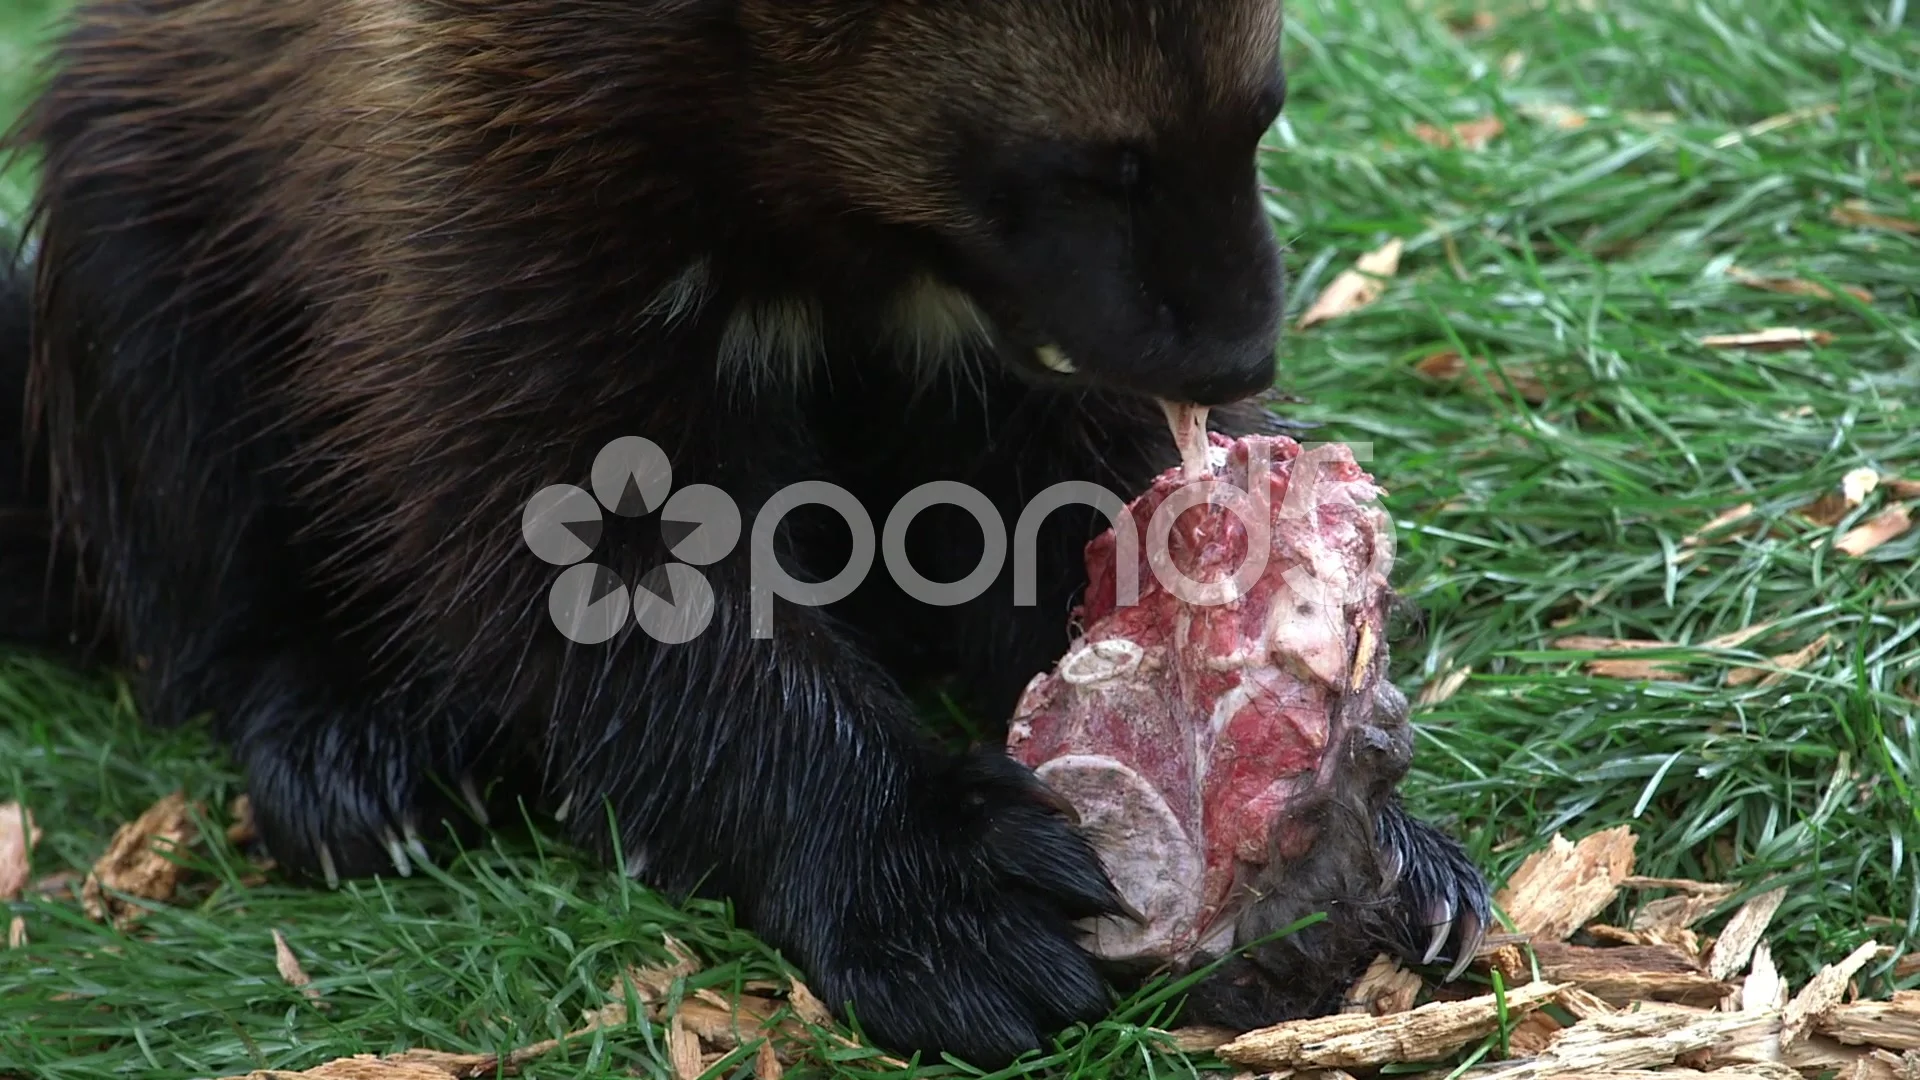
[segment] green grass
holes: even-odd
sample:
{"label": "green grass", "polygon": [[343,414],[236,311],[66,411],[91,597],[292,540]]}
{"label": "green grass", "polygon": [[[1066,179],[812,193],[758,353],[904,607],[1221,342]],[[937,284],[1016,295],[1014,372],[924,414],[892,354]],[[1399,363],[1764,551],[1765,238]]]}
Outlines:
{"label": "green grass", "polygon": [[[6,0],[0,7],[0,126],[10,125],[17,114],[18,104],[31,88],[35,69],[51,26],[51,15],[63,5],[51,0]],[[29,200],[29,180],[23,169],[13,168],[0,174],[0,235],[4,235],[24,210]]]}
{"label": "green grass", "polygon": [[[1619,0],[1500,5],[1491,29],[1459,29],[1416,0],[1304,0],[1291,6],[1292,100],[1266,163],[1302,306],[1343,267],[1394,235],[1409,243],[1399,279],[1367,312],[1289,338],[1284,382],[1326,439],[1369,443],[1401,530],[1397,583],[1429,612],[1429,635],[1395,656],[1410,691],[1459,666],[1474,672],[1450,700],[1422,712],[1412,802],[1456,830],[1497,877],[1552,835],[1630,824],[1640,833],[1640,872],[1792,887],[1772,937],[1792,980],[1870,937],[1908,950],[1920,939],[1919,835],[1920,531],[1856,560],[1833,549],[1837,534],[1886,507],[1884,491],[1832,531],[1793,514],[1859,466],[1920,478],[1920,237],[1834,223],[1831,211],[1853,198],[1895,217],[1920,220],[1920,193],[1899,178],[1920,166],[1920,35],[1901,0]],[[625,963],[659,957],[659,933],[670,930],[715,960],[714,984],[773,973],[778,962],[714,908],[678,909],[537,839],[518,838],[413,880],[355,884],[334,895],[242,882],[239,858],[216,843],[184,904],[152,913],[136,936],[90,926],[70,902],[22,901],[33,945],[0,956],[0,1075],[195,1077],[418,1046],[485,1052],[567,1031]],[[142,731],[112,688],[23,659],[0,675],[0,794],[33,804],[49,830],[35,870],[87,866],[118,824],[176,786],[221,807],[238,779],[198,735]],[[1766,620],[1779,626],[1740,649],[1690,654],[1685,682],[1597,679],[1552,642],[1571,633],[1694,644]],[[1149,1048],[1133,1015],[1072,1035],[1034,1073],[1133,1078],[1212,1068]],[[540,1078],[662,1074],[660,1038],[641,1026],[616,1030],[532,1068]],[[1780,297],[1727,282],[1727,265],[1871,290],[1873,304]],[[1768,354],[1706,350],[1699,336],[1795,325],[1833,333],[1825,348]],[[1730,687],[1726,673],[1826,635],[1832,646],[1776,687]],[[1484,152],[1430,148],[1411,129],[1492,115],[1507,128]],[[321,1012],[275,977],[270,929],[284,931],[332,1007]],[[18,92],[13,62],[38,9],[15,2],[0,20],[0,88]],[[1749,502],[1758,520],[1683,559],[1682,539],[1720,512]],[[1470,357],[1469,387],[1435,386],[1413,373],[1416,360],[1448,347]],[[1522,364],[1551,391],[1538,406],[1495,391]],[[1548,106],[1585,115],[1578,129],[1535,118]],[[1743,128],[1800,110],[1800,119],[1740,139]],[[811,1070],[850,1077],[874,1070],[856,1060]]]}

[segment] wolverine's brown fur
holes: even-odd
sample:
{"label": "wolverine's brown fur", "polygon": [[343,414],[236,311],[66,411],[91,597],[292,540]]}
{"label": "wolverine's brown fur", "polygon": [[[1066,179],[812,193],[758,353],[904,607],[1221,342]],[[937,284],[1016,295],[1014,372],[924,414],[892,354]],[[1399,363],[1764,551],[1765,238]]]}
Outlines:
{"label": "wolverine's brown fur", "polygon": [[[1071,923],[1118,904],[1092,852],[1004,754],[952,755],[917,732],[906,684],[951,673],[977,692],[982,714],[1004,716],[1024,681],[1058,656],[1097,513],[1076,507],[1050,517],[1040,539],[1041,604],[1015,608],[1007,574],[967,605],[936,609],[877,579],[829,609],[779,606],[772,641],[747,633],[751,568],[740,550],[702,570],[718,597],[713,627],[692,644],[668,648],[631,629],[598,649],[559,640],[545,608],[555,568],[530,555],[519,522],[530,495],[586,476],[597,448],[622,435],[654,439],[672,460],[676,483],[720,486],[750,520],[776,489],[821,477],[846,486],[875,514],[928,480],[966,481],[1012,522],[1026,498],[1065,480],[1132,493],[1172,460],[1153,396],[1227,404],[1270,383],[1282,300],[1277,251],[1258,196],[1254,145],[1281,105],[1275,0],[82,0],[22,139],[44,154],[31,387],[62,529],[112,643],[141,664],[140,704],[163,723],[208,712],[247,773],[262,837],[287,869],[320,877],[407,868],[452,810],[435,778],[484,812],[489,777],[569,816],[573,838],[603,853],[615,844],[652,884],[718,893],[885,1044],[1001,1061],[1106,1000]],[[936,581],[962,577],[982,548],[966,514],[937,507],[908,539],[916,566]],[[802,521],[780,537],[782,563],[826,577],[844,563],[844,542]],[[592,558],[629,583],[663,562],[672,545],[646,534],[602,542]],[[1318,1002],[1332,975],[1293,971],[1281,1000]],[[1407,899],[1410,911],[1463,884],[1449,870]]]}

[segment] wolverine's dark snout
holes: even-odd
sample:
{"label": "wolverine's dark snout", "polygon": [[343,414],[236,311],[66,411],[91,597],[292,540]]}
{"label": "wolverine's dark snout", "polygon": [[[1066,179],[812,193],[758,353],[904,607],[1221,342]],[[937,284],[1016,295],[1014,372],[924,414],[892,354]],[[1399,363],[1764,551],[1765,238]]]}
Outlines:
{"label": "wolverine's dark snout", "polygon": [[1172,203],[1155,209],[1159,219],[1138,231],[1145,243],[1140,262],[1143,281],[1164,298],[1162,318],[1171,322],[1143,356],[1137,378],[1155,393],[1212,406],[1244,398],[1267,388],[1274,379],[1285,292],[1279,251],[1269,224],[1254,195],[1255,181],[1249,176],[1231,190],[1219,191],[1210,199],[1190,204]]}
{"label": "wolverine's dark snout", "polygon": [[994,317],[1016,361],[1033,360],[1061,375],[1144,394],[1213,405],[1244,398],[1265,389],[1273,380],[1284,293],[1278,247],[1259,201],[1250,142],[1233,155],[1189,153],[1184,148],[1136,157],[1123,154],[1109,184],[1091,183],[1081,162],[1106,160],[1107,154],[1067,152],[1047,145],[971,155],[960,167],[982,226],[960,243],[961,276]]}

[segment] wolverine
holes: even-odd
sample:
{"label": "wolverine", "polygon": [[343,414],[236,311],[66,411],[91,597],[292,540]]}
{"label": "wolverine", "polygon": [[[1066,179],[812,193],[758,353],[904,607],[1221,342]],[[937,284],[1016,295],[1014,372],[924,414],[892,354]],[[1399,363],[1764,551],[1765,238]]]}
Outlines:
{"label": "wolverine", "polygon": [[[966,604],[922,604],[878,572],[832,605],[777,604],[770,635],[752,632],[748,545],[701,569],[715,596],[711,625],[681,645],[629,630],[590,647],[557,633],[547,606],[555,567],[530,552],[520,524],[530,495],[587,477],[601,446],[638,435],[664,450],[677,486],[712,485],[752,518],[779,490],[824,479],[881,513],[922,484],[953,480],[985,494],[1006,520],[1052,484],[1088,481],[1130,498],[1175,460],[1158,402],[1199,403],[1251,426],[1276,375],[1283,274],[1255,159],[1284,99],[1277,0],[81,0],[56,46],[43,90],[16,134],[42,177],[31,228],[25,455],[39,464],[57,562],[74,570],[56,613],[131,673],[142,713],[161,725],[207,716],[245,774],[260,836],[283,869],[316,882],[410,869],[448,835],[525,800],[561,819],[575,841],[668,893],[718,896],[882,1046],[1000,1064],[1110,1007],[1108,982],[1079,946],[1080,923],[1124,908],[1065,804],[997,748],[956,751],[921,728],[913,694],[936,679],[965,690],[972,715],[999,718],[1066,647],[1085,545],[1106,523],[1092,506],[1051,514],[1037,542],[1038,603],[1015,603],[1011,571]],[[1395,939],[1415,961],[1469,950],[1485,915],[1484,886],[1453,841],[1387,802],[1378,825]],[[950,582],[978,565],[984,533],[960,507],[923,512],[905,540],[917,573]],[[852,534],[830,512],[789,514],[775,554],[795,579],[826,580],[846,564]],[[628,584],[667,561],[673,538],[643,516],[615,517],[593,558]],[[1320,1000],[1346,971],[1267,970],[1286,1001]]]}

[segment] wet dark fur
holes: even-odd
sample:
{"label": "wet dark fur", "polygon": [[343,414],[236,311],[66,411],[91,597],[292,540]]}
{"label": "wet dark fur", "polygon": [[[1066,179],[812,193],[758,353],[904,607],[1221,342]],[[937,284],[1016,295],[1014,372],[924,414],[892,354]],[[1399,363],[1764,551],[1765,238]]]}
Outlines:
{"label": "wet dark fur", "polygon": [[[1289,814],[1316,830],[1316,841],[1303,856],[1269,862],[1246,886],[1253,897],[1237,921],[1235,939],[1241,950],[1192,991],[1189,1013],[1217,1025],[1241,1031],[1272,1023],[1277,1018],[1337,1012],[1351,983],[1381,951],[1414,963],[1443,948],[1450,959],[1476,948],[1491,924],[1490,906],[1478,872],[1456,842],[1407,815],[1397,791],[1411,764],[1413,736],[1408,699],[1390,684],[1383,684],[1373,704],[1349,698],[1341,706],[1353,720],[1345,741],[1330,752],[1342,755],[1340,783],[1321,798],[1288,807]],[[1219,958],[1204,954],[1190,963],[1189,971]]]}
{"label": "wet dark fur", "polygon": [[[567,816],[576,840],[606,854],[608,805],[627,861],[650,884],[719,894],[885,1046],[1000,1062],[1108,1003],[1071,923],[1115,906],[1096,859],[1025,773],[992,749],[955,758],[923,737],[901,687],[928,675],[954,675],[982,716],[1006,716],[1021,685],[1060,653],[1094,512],[1059,511],[1042,534],[1039,606],[1011,608],[1010,577],[960,609],[922,608],[874,573],[859,593],[828,611],[780,604],[772,641],[749,639],[745,549],[704,571],[721,600],[714,624],[690,646],[664,647],[632,629],[606,647],[570,647],[546,620],[553,569],[524,548],[520,510],[544,486],[581,481],[608,439],[641,434],[673,455],[676,485],[717,484],[746,513],[791,481],[834,479],[877,508],[930,479],[966,480],[1008,511],[1057,480],[1092,480],[1129,495],[1172,461],[1165,426],[1144,393],[1229,402],[1269,383],[1280,308],[1278,260],[1254,187],[1253,144],[1279,104],[1272,8],[1259,0],[323,0],[102,0],[82,5],[25,138],[45,154],[29,415],[47,456],[62,550],[80,554],[79,593],[100,617],[79,628],[137,673],[141,705],[160,724],[210,712],[247,774],[262,837],[290,872],[389,870],[410,829],[433,842],[459,814],[463,779],[501,806],[520,793]],[[1381,826],[1410,862],[1436,869],[1384,922],[1405,929],[1480,880],[1439,853],[1455,848],[1390,805]],[[949,581],[974,565],[979,531],[952,508],[927,512],[909,537],[920,572]],[[781,545],[789,569],[831,575],[844,563],[844,531],[797,514]],[[664,559],[658,531],[644,521],[602,542],[594,558],[632,582]],[[1031,359],[1048,342],[1071,352],[1083,379],[1054,379]],[[963,293],[996,331],[966,352]],[[1341,974],[1309,967],[1291,976],[1321,988]]]}

